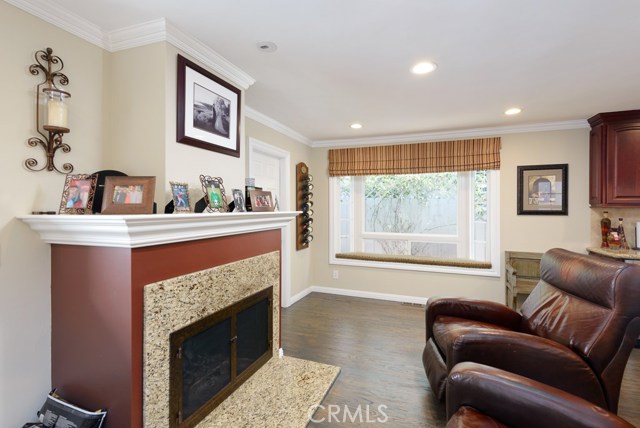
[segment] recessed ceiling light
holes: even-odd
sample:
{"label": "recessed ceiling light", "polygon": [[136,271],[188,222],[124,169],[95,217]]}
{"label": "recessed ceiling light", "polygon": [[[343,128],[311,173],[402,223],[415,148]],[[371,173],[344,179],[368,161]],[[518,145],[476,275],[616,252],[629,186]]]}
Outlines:
{"label": "recessed ceiling light", "polygon": [[521,113],[522,110],[520,108],[514,107],[512,108],[510,108],[505,111],[504,114],[509,115],[515,115]]}
{"label": "recessed ceiling light", "polygon": [[362,124],[358,123],[352,123],[350,126],[350,128],[355,129],[360,129],[364,126]]}
{"label": "recessed ceiling light", "polygon": [[257,45],[258,49],[263,52],[275,52],[278,48],[276,44],[272,42],[268,41],[261,41],[257,43]]}
{"label": "recessed ceiling light", "polygon": [[434,71],[437,67],[438,66],[434,63],[430,62],[422,62],[417,64],[411,69],[412,73],[417,74],[426,74]]}

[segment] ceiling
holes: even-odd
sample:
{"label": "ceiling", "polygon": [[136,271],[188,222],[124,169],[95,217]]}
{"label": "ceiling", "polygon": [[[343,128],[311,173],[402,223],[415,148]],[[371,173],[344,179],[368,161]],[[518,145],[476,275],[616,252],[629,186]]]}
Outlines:
{"label": "ceiling", "polygon": [[[599,112],[640,109],[640,25],[640,1],[632,0],[304,0],[52,0],[46,1],[96,25],[105,33],[163,18],[175,27],[205,44],[256,80],[246,91],[246,105],[315,142],[390,136],[583,120]],[[438,64],[436,72],[420,76],[410,74],[410,67],[424,59]],[[273,41],[279,49],[269,54],[257,48],[258,41]],[[522,108],[522,114],[507,117],[503,111],[514,106]],[[364,128],[353,131],[348,125],[359,121]]]}

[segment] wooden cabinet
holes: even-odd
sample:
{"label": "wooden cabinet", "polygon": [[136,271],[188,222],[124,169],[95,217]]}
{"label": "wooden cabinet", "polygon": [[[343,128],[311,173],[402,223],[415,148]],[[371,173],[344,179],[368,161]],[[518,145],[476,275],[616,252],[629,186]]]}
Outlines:
{"label": "wooden cabinet", "polygon": [[640,110],[618,112],[602,113],[594,116],[588,120],[591,126],[590,141],[590,167],[589,202],[592,207],[631,207],[640,206]]}
{"label": "wooden cabinet", "polygon": [[540,265],[542,253],[525,252],[505,251],[505,293],[506,305],[514,310],[518,309],[517,300],[518,302],[518,294],[530,294],[533,289],[538,284],[540,277]]}

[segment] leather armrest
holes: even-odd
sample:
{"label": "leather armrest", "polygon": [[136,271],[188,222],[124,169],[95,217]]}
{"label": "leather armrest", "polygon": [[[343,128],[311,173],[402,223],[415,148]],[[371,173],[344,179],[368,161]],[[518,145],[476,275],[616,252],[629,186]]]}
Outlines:
{"label": "leather armrest", "polygon": [[435,318],[439,315],[444,315],[457,317],[490,323],[507,327],[511,329],[518,329],[521,323],[522,318],[521,314],[502,304],[494,302],[464,298],[431,298],[427,301],[426,310],[426,341],[432,336],[432,328]]}
{"label": "leather armrest", "polygon": [[499,369],[475,363],[460,363],[453,368],[448,379],[446,396],[447,414],[449,419],[461,406],[468,406],[483,414],[487,415],[508,426],[548,426],[586,428],[626,428],[634,426],[613,414],[585,400],[563,391],[528,378]]}
{"label": "leather armrest", "polygon": [[469,333],[457,337],[452,344],[451,349],[445,350],[448,370],[452,369],[457,363],[470,361],[502,369],[555,387],[571,393],[606,408],[607,404],[598,378],[590,367],[580,356],[570,349],[554,341],[541,337],[513,331],[501,331],[494,333]]}

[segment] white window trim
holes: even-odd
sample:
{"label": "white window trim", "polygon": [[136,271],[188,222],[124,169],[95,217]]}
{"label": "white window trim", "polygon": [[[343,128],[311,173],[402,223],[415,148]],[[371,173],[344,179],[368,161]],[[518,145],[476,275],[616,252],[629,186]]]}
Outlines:
{"label": "white window trim", "polygon": [[[329,198],[330,202],[329,217],[329,264],[360,267],[400,270],[429,272],[494,277],[501,277],[500,238],[500,200],[499,196],[500,172],[496,170],[491,170],[488,175],[489,182],[488,209],[487,235],[491,237],[490,243],[491,269],[480,269],[430,265],[426,265],[345,259],[339,259],[335,257],[336,251],[340,246],[340,233],[334,233],[339,225],[340,204],[338,203],[340,199],[338,180],[330,178],[329,183]],[[465,219],[458,224],[465,224],[467,228],[473,226],[469,220]],[[352,236],[359,232],[353,231]],[[468,245],[474,245],[471,240]],[[359,215],[354,212],[354,216]]]}

